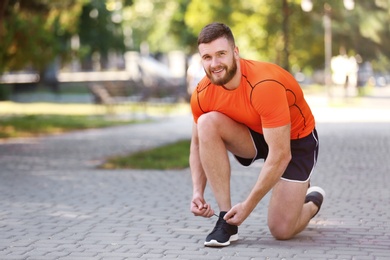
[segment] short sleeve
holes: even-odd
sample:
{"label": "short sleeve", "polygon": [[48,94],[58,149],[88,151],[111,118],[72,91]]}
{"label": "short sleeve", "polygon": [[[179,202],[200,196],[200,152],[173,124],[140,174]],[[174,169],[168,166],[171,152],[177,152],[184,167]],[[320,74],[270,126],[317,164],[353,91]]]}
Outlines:
{"label": "short sleeve", "polygon": [[192,114],[193,116],[194,122],[197,123],[198,119],[201,115],[203,113],[199,106],[197,96],[197,92],[196,90],[192,93],[190,102]]}
{"label": "short sleeve", "polygon": [[291,122],[290,113],[288,102],[286,94],[286,90],[283,85],[279,84],[278,82],[269,80],[261,83],[254,87],[251,98],[252,105],[260,115],[263,128],[271,128],[283,126],[288,124]]}

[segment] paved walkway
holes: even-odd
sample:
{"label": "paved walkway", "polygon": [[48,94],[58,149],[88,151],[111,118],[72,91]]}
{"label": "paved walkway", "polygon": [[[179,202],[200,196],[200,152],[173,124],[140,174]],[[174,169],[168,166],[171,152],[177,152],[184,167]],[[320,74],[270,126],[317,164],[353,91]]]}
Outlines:
{"label": "paved walkway", "polygon": [[[240,228],[240,240],[229,247],[220,249],[202,247],[206,235],[214,226],[215,218],[207,219],[194,217],[188,210],[191,197],[191,182],[189,169],[177,171],[137,170],[100,170],[94,167],[106,157],[115,154],[127,153],[184,138],[190,138],[191,124],[190,115],[174,116],[150,123],[76,132],[33,139],[15,139],[0,143],[0,259],[216,259],[390,259],[390,214],[389,209],[390,157],[390,99],[383,99],[383,104],[379,107],[375,98],[364,99],[357,105],[330,108],[325,105],[323,97],[308,97],[317,118],[321,144],[319,161],[312,183],[321,185],[327,191],[327,197],[320,213],[300,235],[290,241],[275,241],[266,227],[266,208],[269,197],[265,198]],[[241,201],[248,193],[257,177],[261,163],[246,168],[233,164],[232,189],[233,204]],[[207,190],[207,198],[215,206],[211,193]]]}

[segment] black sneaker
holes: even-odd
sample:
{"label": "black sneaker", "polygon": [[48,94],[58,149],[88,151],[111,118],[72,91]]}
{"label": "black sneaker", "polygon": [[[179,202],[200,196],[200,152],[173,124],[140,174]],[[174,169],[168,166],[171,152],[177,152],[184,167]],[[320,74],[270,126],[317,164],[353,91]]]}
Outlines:
{"label": "black sneaker", "polygon": [[226,213],[227,212],[220,212],[219,218],[213,230],[207,237],[205,242],[204,243],[205,246],[214,247],[221,247],[230,245],[230,242],[239,240],[238,239],[238,228],[237,226],[228,224],[223,218]]}
{"label": "black sneaker", "polygon": [[324,199],[325,195],[325,191],[321,188],[317,186],[313,186],[308,189],[306,194],[305,203],[312,201],[318,208],[317,212],[312,216],[312,218],[316,216],[320,209]]}

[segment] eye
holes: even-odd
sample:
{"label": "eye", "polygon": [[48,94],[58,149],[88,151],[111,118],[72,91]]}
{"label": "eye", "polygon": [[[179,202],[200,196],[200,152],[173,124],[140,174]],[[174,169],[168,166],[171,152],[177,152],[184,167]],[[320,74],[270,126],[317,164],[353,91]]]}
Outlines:
{"label": "eye", "polygon": [[220,52],[219,54],[218,52],[218,57],[222,57],[226,55],[226,53],[224,52]]}
{"label": "eye", "polygon": [[203,56],[202,59],[206,61],[210,60],[212,58],[209,56]]}

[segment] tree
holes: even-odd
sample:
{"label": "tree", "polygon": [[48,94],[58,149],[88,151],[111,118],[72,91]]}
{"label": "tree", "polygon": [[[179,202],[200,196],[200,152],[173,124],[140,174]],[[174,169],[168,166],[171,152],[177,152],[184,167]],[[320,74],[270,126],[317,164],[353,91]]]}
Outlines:
{"label": "tree", "polygon": [[0,71],[29,67],[42,71],[54,57],[59,56],[66,60],[74,54],[69,45],[69,40],[75,33],[79,35],[81,45],[79,54],[89,57],[94,53],[99,53],[104,58],[111,49],[120,52],[127,50],[141,51],[141,46],[147,46],[150,53],[161,53],[181,49],[189,54],[197,50],[196,41],[198,33],[207,24],[214,21],[224,22],[232,28],[241,54],[244,58],[258,59],[279,64],[294,71],[301,70],[308,72],[323,68],[324,64],[324,31],[323,24],[324,4],[328,3],[332,8],[333,56],[338,55],[343,48],[350,55],[360,55],[362,60],[375,61],[376,69],[388,67],[390,56],[390,9],[388,0],[364,1],[356,1],[354,10],[346,11],[341,0],[313,0],[313,10],[307,14],[300,8],[301,0],[248,0],[244,1],[228,0],[205,1],[201,0],[73,0],[66,1],[58,0],[7,0],[0,3]]}
{"label": "tree", "polygon": [[[319,0],[312,1],[314,5],[312,11],[303,15],[307,17],[307,22],[301,25],[309,25],[313,27],[313,30],[307,30],[307,32],[303,32],[302,36],[305,35],[306,42],[312,45],[323,46],[321,39],[312,39],[313,36],[318,36],[318,32],[323,34],[322,22],[323,23],[324,4],[327,3],[331,7],[332,29],[332,56],[338,55],[345,50],[348,55],[356,55],[363,61],[370,61],[378,65],[376,69],[385,68],[386,64],[389,64],[390,56],[390,52],[388,47],[390,43],[390,15],[390,4],[388,0],[368,1],[354,1],[355,5],[353,10],[346,10],[342,1],[336,0]],[[315,68],[319,68],[319,63],[314,60],[322,61],[323,48],[317,50],[308,51],[310,54],[314,55],[312,60],[309,64]],[[311,50],[304,48],[300,48],[300,50]],[[377,64],[379,60],[381,64]]]}
{"label": "tree", "polygon": [[352,21],[354,25],[353,29],[355,32],[352,45],[356,52],[362,56],[366,60],[372,60],[375,69],[378,71],[388,70],[390,63],[390,50],[388,46],[390,46],[390,2],[385,0],[383,1],[361,1],[357,6],[356,15],[352,17],[355,21]]}
{"label": "tree", "polygon": [[[79,19],[78,33],[80,41],[81,50],[79,54],[84,61],[89,60],[93,54],[99,54],[100,58],[100,63],[103,69],[107,59],[110,51],[115,51],[121,53],[123,53],[125,49],[124,41],[124,37],[122,29],[122,20],[123,20],[121,12],[123,5],[121,1],[110,1],[92,0],[84,5]],[[86,67],[91,69],[90,64]]]}
{"label": "tree", "polygon": [[169,26],[172,36],[179,45],[184,47],[181,48],[187,53],[193,53],[197,51],[196,41],[197,39],[197,33],[189,30],[185,22],[185,14],[189,4],[190,4],[191,0],[178,0],[178,7],[173,14],[172,19]]}
{"label": "tree", "polygon": [[53,59],[59,55],[66,57],[69,53],[66,47],[63,43],[62,39],[68,37],[74,33],[74,26],[77,22],[79,13],[84,0],[71,0],[67,1],[57,0],[48,1],[42,0],[10,0],[3,6],[3,18],[0,29],[0,72],[7,70],[18,70],[28,67],[42,72]]}
{"label": "tree", "polygon": [[[172,31],[171,24],[180,25],[180,14],[178,14],[179,7],[181,8],[185,8],[186,4],[185,0],[134,0],[133,5],[123,9],[123,27],[129,44],[127,45],[128,49],[133,50],[140,51],[141,46],[148,46],[149,51],[152,53],[164,53],[172,50],[176,50],[186,48],[186,47],[181,40],[180,35],[183,33],[176,29]],[[176,35],[172,32],[175,31]]]}
{"label": "tree", "polygon": [[[380,61],[382,65],[377,66],[383,68],[390,58],[390,51],[388,47],[390,43],[390,11],[389,2],[385,0],[379,1],[356,1],[354,10],[349,11],[344,8],[343,1],[337,0],[313,0],[313,9],[310,13],[306,13],[300,8],[301,0],[282,0],[278,1],[268,0],[226,1],[222,4],[218,0],[208,4],[200,0],[192,0],[186,11],[185,21],[190,30],[196,35],[205,24],[214,21],[220,21],[228,23],[236,35],[236,40],[243,56],[277,63],[285,67],[290,67],[294,70],[305,70],[310,71],[323,68],[324,64],[324,31],[323,24],[324,4],[327,3],[332,7],[333,55],[338,55],[343,48],[351,55],[360,55],[363,60],[374,61],[374,65]],[[290,66],[286,66],[286,49],[287,47]],[[288,24],[284,24],[286,16],[288,14]],[[198,19],[201,14],[202,19]]]}
{"label": "tree", "polygon": [[[2,31],[3,27],[3,21],[4,15],[6,8],[8,5],[8,0],[2,0],[4,1],[0,2],[0,31]],[[0,34],[1,36],[1,32]]]}

